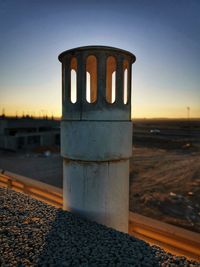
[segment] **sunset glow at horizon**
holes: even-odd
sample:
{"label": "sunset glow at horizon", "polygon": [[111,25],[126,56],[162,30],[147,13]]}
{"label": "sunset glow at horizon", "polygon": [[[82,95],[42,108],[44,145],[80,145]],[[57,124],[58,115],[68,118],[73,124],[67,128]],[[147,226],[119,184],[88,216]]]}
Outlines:
{"label": "sunset glow at horizon", "polygon": [[98,2],[92,1],[35,1],[18,0],[20,1],[0,1],[0,25],[1,33],[0,54],[1,58],[0,65],[0,115],[4,112],[9,116],[28,114],[37,117],[47,116],[61,117],[61,65],[57,58],[60,53],[71,48],[89,45],[102,45],[116,47],[129,51],[136,56],[136,61],[132,67],[132,118],[187,118],[187,107],[190,107],[190,118],[200,118],[200,16],[200,2],[195,0],[190,1],[160,1],[154,0],[150,2],[146,0],[136,1],[102,1]]}

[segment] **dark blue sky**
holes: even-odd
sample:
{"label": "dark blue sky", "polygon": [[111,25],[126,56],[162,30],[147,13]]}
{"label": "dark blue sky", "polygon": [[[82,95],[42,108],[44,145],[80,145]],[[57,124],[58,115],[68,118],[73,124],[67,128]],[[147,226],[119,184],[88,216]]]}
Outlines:
{"label": "dark blue sky", "polygon": [[0,109],[4,108],[8,114],[27,112],[36,115],[44,113],[60,115],[61,111],[61,66],[57,59],[58,54],[64,50],[79,46],[95,44],[113,46],[128,50],[136,55],[137,60],[133,67],[133,117],[186,117],[186,106],[191,106],[191,116],[200,118],[200,1],[196,0],[184,1],[165,0],[155,1],[151,0],[125,1],[42,1],[0,0],[0,32],[1,36],[0,49]]}

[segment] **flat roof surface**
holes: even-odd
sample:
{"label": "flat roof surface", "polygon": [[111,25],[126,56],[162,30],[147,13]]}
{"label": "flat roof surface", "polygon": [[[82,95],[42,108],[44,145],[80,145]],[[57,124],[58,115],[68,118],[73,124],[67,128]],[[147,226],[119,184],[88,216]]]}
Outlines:
{"label": "flat roof surface", "polygon": [[1,236],[0,243],[0,266],[98,266],[150,266],[154,267],[159,266],[200,266],[197,262],[187,260],[185,257],[177,257],[165,252],[161,249],[157,247],[148,245],[148,244],[127,234],[122,233],[94,222],[89,221],[79,217],[69,212],[61,210],[31,198],[27,195],[10,190],[0,188],[0,212],[1,216],[0,225],[0,232]]}

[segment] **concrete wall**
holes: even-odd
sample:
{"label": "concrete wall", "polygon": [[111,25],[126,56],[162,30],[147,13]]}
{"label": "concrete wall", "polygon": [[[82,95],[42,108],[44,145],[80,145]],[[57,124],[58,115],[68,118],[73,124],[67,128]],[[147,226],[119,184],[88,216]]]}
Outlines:
{"label": "concrete wall", "polygon": [[[38,133],[22,134],[18,134],[15,136],[0,136],[0,148],[5,149],[16,151],[22,149],[31,149],[37,146],[52,146],[57,145],[55,141],[56,139],[56,134],[61,134],[58,132],[49,132],[51,133],[45,132],[47,133]],[[28,138],[30,138],[35,137],[33,136],[39,137],[39,142],[33,143],[35,142],[30,143],[28,140]],[[24,140],[23,141],[21,144],[20,142],[20,138]]]}
{"label": "concrete wall", "polygon": [[0,148],[3,149],[13,150],[13,151],[17,150],[17,139],[13,136],[0,136]]}
{"label": "concrete wall", "polygon": [[60,134],[60,121],[40,119],[36,119],[24,118],[20,119],[12,118],[0,118],[0,148],[7,149],[15,151],[19,149],[31,149],[36,146],[45,146],[60,145],[56,141],[56,135]]}

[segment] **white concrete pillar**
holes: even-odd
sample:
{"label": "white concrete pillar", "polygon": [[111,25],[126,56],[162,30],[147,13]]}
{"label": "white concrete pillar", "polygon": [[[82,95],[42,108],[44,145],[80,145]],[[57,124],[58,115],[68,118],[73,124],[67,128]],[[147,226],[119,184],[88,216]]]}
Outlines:
{"label": "white concrete pillar", "polygon": [[[135,59],[134,55],[126,51],[115,48],[100,46],[91,46],[78,48],[66,51],[59,55],[59,59],[62,63],[62,93],[63,113],[61,125],[61,154],[63,158],[63,186],[64,208],[78,214],[113,228],[128,233],[129,196],[129,159],[132,155],[132,133],[131,110],[131,66]],[[86,102],[86,88],[90,84],[91,103]],[[76,74],[76,79],[71,76],[71,71],[74,65],[70,63],[77,61]],[[75,101],[71,99],[75,85],[73,81],[76,81],[77,96]],[[113,64],[109,71],[106,69],[108,57],[113,57],[113,60],[108,60]],[[124,105],[124,90],[127,90],[128,98],[127,103]],[[124,65],[127,68],[128,78],[124,80]],[[88,82],[87,70],[90,71],[90,81]],[[95,64],[92,64],[91,59],[95,57]],[[115,88],[115,100],[112,96]],[[92,66],[95,66],[95,70],[91,70]],[[89,61],[90,67],[85,63]],[[94,56],[87,60],[90,55]]]}

